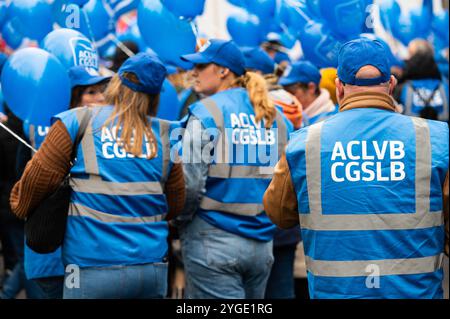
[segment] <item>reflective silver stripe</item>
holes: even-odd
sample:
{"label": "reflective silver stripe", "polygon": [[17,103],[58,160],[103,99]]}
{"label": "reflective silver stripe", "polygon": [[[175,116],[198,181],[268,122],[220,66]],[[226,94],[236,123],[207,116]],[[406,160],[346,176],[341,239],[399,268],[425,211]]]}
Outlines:
{"label": "reflective silver stripe", "polygon": [[342,231],[373,230],[402,230],[426,228],[440,226],[444,224],[444,219],[442,211],[438,211],[425,214],[426,215],[412,213],[402,214],[352,214],[345,215],[329,214],[325,215],[305,214],[300,214],[300,221],[302,229],[309,229],[321,231]]}
{"label": "reflective silver stripe", "polygon": [[439,116],[439,120],[444,121],[448,121],[449,117],[449,102],[447,98],[447,96],[444,85],[442,84],[440,84],[439,91],[443,101],[443,111]]}
{"label": "reflective silver stripe", "polygon": [[200,208],[207,210],[220,211],[229,213],[233,214],[251,216],[256,216],[263,212],[264,208],[262,204],[235,203],[230,204],[228,203],[223,203],[215,200],[208,197],[204,196],[200,204]]}
{"label": "reflective silver stripe", "polygon": [[243,165],[237,166],[231,166],[227,164],[220,163],[218,164],[211,164],[209,167],[209,171],[208,176],[215,178],[246,178],[267,179],[271,179],[273,176],[273,174],[268,174],[260,169],[264,167],[258,166],[247,166]]}
{"label": "reflective silver stripe", "polygon": [[426,214],[430,212],[430,193],[431,171],[431,149],[430,134],[427,120],[415,117],[410,117],[414,125],[416,138],[416,154],[415,177],[416,208],[416,213],[421,215],[425,213]]}
{"label": "reflective silver stripe", "polygon": [[162,171],[162,178],[161,183],[164,185],[167,180],[168,176],[168,170],[170,158],[170,151],[169,130],[169,122],[163,120],[159,120],[160,126],[160,134],[162,149],[163,158],[162,159],[163,164]]}
{"label": "reflective silver stripe", "polygon": [[412,112],[412,103],[414,91],[412,87],[412,83],[410,82],[409,82],[405,85],[407,86],[406,99],[404,107],[404,111],[403,113],[407,115],[413,115]]}
{"label": "reflective silver stripe", "polygon": [[205,107],[212,115],[214,120],[217,127],[221,133],[218,138],[217,145],[216,143],[215,150],[216,162],[221,163],[230,163],[229,156],[229,146],[228,139],[226,135],[223,115],[219,108],[216,104],[215,101],[210,98],[207,98],[201,101]]}
{"label": "reflective silver stripe", "polygon": [[307,189],[308,191],[310,214],[322,214],[321,184],[321,133],[324,122],[320,122],[309,127],[306,142],[305,156],[306,158],[306,171]]}
{"label": "reflective silver stripe", "polygon": [[[86,173],[93,175],[99,175],[99,171],[98,166],[96,154],[94,142],[94,138],[92,128],[92,124],[94,116],[93,116],[90,121],[87,127],[83,137],[81,141],[81,145],[83,153],[85,168]],[[76,109],[76,116],[79,124],[81,123],[83,115],[87,109],[86,107]]]}
{"label": "reflective silver stripe", "polygon": [[30,124],[29,127],[29,134],[31,146],[34,148],[36,148],[35,134],[36,134],[35,126],[32,124]]}
{"label": "reflective silver stripe", "polygon": [[138,195],[157,195],[163,193],[161,183],[157,182],[141,182],[125,183],[109,182],[103,181],[99,179],[77,179],[73,178],[69,181],[71,186],[75,192],[88,193],[100,194],[107,195],[125,195],[129,196]]}
{"label": "reflective silver stripe", "polygon": [[75,203],[71,203],[69,207],[69,216],[78,216],[89,217],[100,221],[106,223],[132,223],[136,224],[139,223],[143,223],[158,222],[163,221],[167,214],[158,215],[149,217],[127,217],[109,214],[95,210],[80,204]]}
{"label": "reflective silver stripe", "polygon": [[334,277],[352,277],[363,276],[365,277],[373,273],[373,265],[377,265],[379,268],[379,273],[377,272],[380,276],[393,275],[402,275],[415,274],[430,273],[434,272],[442,267],[442,255],[437,255],[435,256],[418,258],[398,259],[373,260],[357,261],[332,261],[314,260],[307,256],[305,259],[308,270],[315,276]]}

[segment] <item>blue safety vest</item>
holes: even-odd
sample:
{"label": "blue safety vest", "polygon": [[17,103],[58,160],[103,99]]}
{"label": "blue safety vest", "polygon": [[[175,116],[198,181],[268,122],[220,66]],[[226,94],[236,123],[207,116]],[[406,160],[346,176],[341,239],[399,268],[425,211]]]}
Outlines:
{"label": "blue safety vest", "polygon": [[255,113],[246,90],[241,88],[237,88],[221,92],[192,105],[189,110],[192,115],[199,119],[210,135],[214,144],[214,158],[209,168],[206,184],[206,192],[201,201],[198,216],[216,227],[243,237],[264,241],[271,241],[276,228],[267,217],[262,204],[263,195],[271,180],[274,168],[287,142],[288,133],[292,131],[292,124],[278,111],[271,129],[266,130],[263,121],[256,123],[255,118]]}
{"label": "blue safety vest", "polygon": [[293,134],[286,155],[297,196],[299,215],[305,252],[310,298],[442,298],[442,255],[444,247],[444,229],[442,207],[442,188],[448,168],[449,145],[447,124],[404,115],[379,109],[360,108],[342,112],[330,119],[300,130]]}
{"label": "blue safety vest", "polygon": [[421,79],[417,80],[408,81],[404,86],[401,93],[400,101],[404,108],[404,114],[412,116],[419,116],[421,111],[427,106],[434,108],[438,115],[438,119],[442,121],[449,121],[449,90],[448,85],[438,79]]}
{"label": "blue safety vest", "polygon": [[[157,156],[149,161],[145,156],[152,153],[150,142],[143,142],[143,156],[137,157],[125,152],[116,141],[116,127],[104,126],[105,121],[112,115],[113,106],[91,108],[92,118],[77,150],[77,158],[70,172],[71,178],[72,193],[63,251],[63,260],[65,264],[74,264],[83,267],[144,264],[162,261],[167,254],[168,224],[164,219],[168,211],[166,198],[163,192],[164,186],[171,169],[169,131],[172,127],[172,123],[155,118],[149,119],[157,144]],[[57,115],[56,118],[62,121],[74,141],[85,108],[77,108]]]}
{"label": "blue safety vest", "polygon": [[[32,279],[62,276],[64,275],[64,267],[62,261],[61,248],[58,248],[55,252],[48,254],[40,254],[35,252],[25,244],[24,249],[24,267],[27,280],[28,279]],[[24,122],[23,129],[26,137],[35,149],[39,149],[47,134],[50,127],[42,126],[37,126]]]}

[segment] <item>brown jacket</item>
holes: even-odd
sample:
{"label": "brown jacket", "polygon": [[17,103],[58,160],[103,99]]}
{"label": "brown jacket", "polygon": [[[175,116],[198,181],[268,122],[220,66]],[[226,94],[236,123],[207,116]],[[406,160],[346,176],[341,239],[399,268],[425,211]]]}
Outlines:
{"label": "brown jacket", "polygon": [[[283,155],[275,167],[273,179],[265,193],[263,201],[265,210],[272,222],[282,228],[287,229],[295,226],[299,224],[299,217],[297,197],[285,155]],[[395,107],[392,99],[389,95],[374,93],[355,93],[345,98],[342,102],[340,108],[340,112],[356,108],[365,108],[369,107],[378,108],[394,111]],[[449,207],[448,203],[449,197],[449,175],[448,171],[443,188],[444,215],[446,232],[445,251],[448,256],[449,251]]]}
{"label": "brown jacket", "polygon": [[[26,218],[30,211],[34,209],[48,194],[55,190],[69,172],[71,167],[70,162],[72,147],[72,140],[65,126],[61,121],[57,121],[51,128],[46,138],[40,148],[27,165],[21,179],[15,185],[10,196],[10,204],[13,212],[20,218]],[[165,186],[164,192],[168,201],[169,211],[167,218],[169,220],[180,213],[184,205],[185,197],[185,188],[182,164],[174,164]]]}

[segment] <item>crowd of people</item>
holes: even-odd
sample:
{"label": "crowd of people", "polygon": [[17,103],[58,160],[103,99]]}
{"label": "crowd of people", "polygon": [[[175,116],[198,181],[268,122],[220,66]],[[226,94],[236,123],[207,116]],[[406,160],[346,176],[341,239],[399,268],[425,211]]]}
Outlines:
{"label": "crowd of people", "polygon": [[[192,70],[178,69],[169,75],[168,68],[154,55],[138,51],[135,45],[124,42],[136,55],[129,57],[118,47],[111,70],[101,69],[102,75],[89,72],[81,66],[70,68],[71,91],[70,110],[55,115],[51,128],[27,126],[4,105],[0,120],[37,149],[36,154],[0,127],[0,234],[4,271],[0,298],[15,298],[24,288],[28,298],[56,299],[65,298],[269,298],[443,298],[445,288],[448,299],[448,278],[444,279],[442,263],[448,260],[448,216],[448,134],[449,106],[447,49],[447,69],[438,67],[432,45],[421,38],[410,43],[408,60],[393,66],[385,47],[375,40],[361,39],[348,42],[341,49],[338,68],[320,69],[307,60],[291,61],[286,54],[275,62],[274,53],[283,51],[282,43],[272,40],[254,48],[240,48],[231,41],[209,39],[196,52],[181,57],[194,65]],[[28,247],[24,238],[24,220],[70,174],[72,191],[63,246],[52,253],[40,255]],[[156,117],[159,107],[172,108],[159,102],[164,79],[169,79],[177,90],[179,99],[178,123]],[[79,266],[79,286],[67,285],[70,265]],[[304,267],[302,284],[308,284],[308,294],[296,286],[296,263]],[[366,266],[376,263],[381,287]],[[86,116],[90,121],[83,130],[81,124]]]}

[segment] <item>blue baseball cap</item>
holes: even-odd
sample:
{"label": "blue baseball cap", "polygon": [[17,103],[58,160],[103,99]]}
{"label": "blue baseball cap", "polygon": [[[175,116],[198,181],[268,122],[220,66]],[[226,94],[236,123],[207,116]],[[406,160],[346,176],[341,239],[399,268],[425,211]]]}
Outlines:
{"label": "blue baseball cap", "polygon": [[[134,91],[150,94],[157,94],[161,92],[162,85],[167,74],[167,69],[158,57],[154,55],[145,52],[141,52],[127,59],[123,64],[118,71],[119,76],[123,84]],[[124,73],[133,73],[138,79],[139,83],[135,83],[130,81],[124,77]]]}
{"label": "blue baseball cap", "polygon": [[262,49],[258,47],[242,47],[241,50],[243,54],[245,63],[245,69],[251,69],[260,71],[264,74],[269,74],[274,73],[275,67],[275,63],[267,53]]}
{"label": "blue baseball cap", "polygon": [[193,54],[189,54],[181,56],[181,60],[197,64],[206,64],[213,63],[227,68],[237,75],[240,76],[245,73],[245,63],[243,55],[236,44],[232,41],[221,40],[217,39],[208,40],[205,45],[200,48],[199,52]]}
{"label": "blue baseball cap", "polygon": [[76,86],[89,86],[97,84],[110,79],[112,77],[106,76],[100,76],[96,70],[92,69],[88,69],[82,66],[74,66],[69,69],[69,76],[71,83],[71,88],[74,88]]}
{"label": "blue baseball cap", "polygon": [[[378,40],[373,40],[364,38],[360,38],[346,43],[341,47],[338,58],[338,77],[343,83],[360,86],[369,86],[387,82],[389,81],[391,75],[390,70],[390,63],[386,49]],[[356,75],[362,66],[371,65],[377,68],[382,75],[376,78],[364,79],[357,79]]]}
{"label": "blue baseball cap", "polygon": [[318,68],[308,61],[299,61],[294,63],[290,66],[288,66],[283,75],[280,79],[279,82],[280,85],[285,86],[297,83],[304,83],[306,84],[312,82],[318,85],[321,80],[321,74]]}

